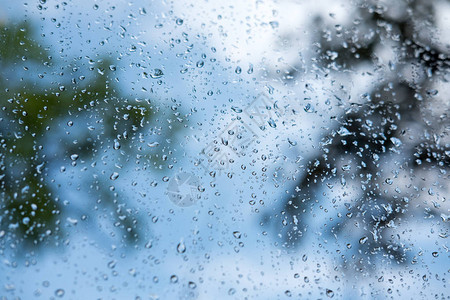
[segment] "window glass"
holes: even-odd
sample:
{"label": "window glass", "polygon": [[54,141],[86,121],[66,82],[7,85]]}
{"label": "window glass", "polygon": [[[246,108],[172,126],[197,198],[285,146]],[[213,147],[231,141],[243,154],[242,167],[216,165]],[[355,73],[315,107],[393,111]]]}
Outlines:
{"label": "window glass", "polygon": [[448,260],[450,143],[449,132],[450,2],[442,0],[268,1],[146,1],[0,0],[0,299],[325,299],[448,298]]}

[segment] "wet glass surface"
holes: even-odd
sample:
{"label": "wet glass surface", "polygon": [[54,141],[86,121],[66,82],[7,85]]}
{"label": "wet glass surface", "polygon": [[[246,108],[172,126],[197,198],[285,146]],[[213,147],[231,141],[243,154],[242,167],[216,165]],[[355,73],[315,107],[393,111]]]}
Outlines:
{"label": "wet glass surface", "polygon": [[8,299],[380,299],[448,299],[448,261],[450,141],[449,132],[450,2],[442,0],[362,1],[28,1],[0,1],[0,299]]}

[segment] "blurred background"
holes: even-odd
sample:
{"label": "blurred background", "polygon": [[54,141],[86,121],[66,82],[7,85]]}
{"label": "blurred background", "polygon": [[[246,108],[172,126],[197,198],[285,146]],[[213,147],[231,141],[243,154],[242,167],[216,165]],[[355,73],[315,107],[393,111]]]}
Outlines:
{"label": "blurred background", "polygon": [[0,296],[6,299],[58,298],[75,299],[320,299],[447,298],[450,143],[449,132],[450,2],[445,0],[357,1],[138,1],[0,1]]}

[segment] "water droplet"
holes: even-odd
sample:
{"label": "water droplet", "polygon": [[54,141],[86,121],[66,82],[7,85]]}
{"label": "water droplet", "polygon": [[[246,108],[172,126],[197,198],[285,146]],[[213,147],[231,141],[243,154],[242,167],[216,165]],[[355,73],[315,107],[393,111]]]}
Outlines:
{"label": "water droplet", "polygon": [[179,18],[176,20],[176,24],[180,26],[182,25],[184,21],[182,21],[184,20]]}
{"label": "water droplet", "polygon": [[269,126],[273,128],[277,128],[275,127],[277,126],[275,122],[271,117],[268,121]]}
{"label": "water droplet", "polygon": [[295,141],[293,141],[288,138],[288,143],[292,146],[296,146],[297,144],[297,142]]}
{"label": "water droplet", "polygon": [[279,27],[279,23],[276,21],[272,21],[268,23],[271,25],[272,29],[275,29]]}
{"label": "water droplet", "polygon": [[242,71],[241,67],[237,66],[235,70],[236,75],[237,74],[241,74]]}
{"label": "water droplet", "polygon": [[344,171],[348,171],[351,170],[351,166],[349,165],[344,165],[340,168]]}
{"label": "water droplet", "polygon": [[196,65],[198,68],[202,68],[204,65],[204,61],[200,60],[202,61],[198,61],[196,64]]}
{"label": "water droplet", "polygon": [[236,239],[240,239],[241,237],[241,233],[239,231],[235,231],[234,230],[233,235]]}
{"label": "water droplet", "polygon": [[326,293],[327,297],[332,298],[334,297],[334,292],[332,290],[328,289],[326,289]]}
{"label": "water droplet", "polygon": [[117,263],[117,261],[115,260],[113,260],[108,263],[108,268],[113,269],[114,269]]}
{"label": "water droplet", "polygon": [[78,220],[73,218],[68,217],[67,219],[66,219],[68,223],[74,226],[76,226],[78,222]]}
{"label": "water droplet", "polygon": [[164,74],[162,70],[160,69],[154,69],[153,73],[150,74],[150,76],[152,79],[156,79],[161,78]]}
{"label": "water droplet", "polygon": [[253,72],[253,65],[251,64],[250,63],[249,68],[247,71],[248,74],[252,74]]}
{"label": "water droplet", "polygon": [[72,154],[70,157],[72,161],[76,161],[79,157],[79,155],[77,154]]}
{"label": "water droplet", "polygon": [[339,131],[338,129],[338,134],[341,136],[346,136],[351,135],[351,133],[348,129],[344,127],[340,127]]}
{"label": "water droplet", "polygon": [[400,139],[393,137],[390,138],[390,139],[392,143],[393,143],[395,147],[398,147],[402,145],[402,143]]}
{"label": "water droplet", "polygon": [[115,140],[114,142],[113,149],[115,150],[119,150],[121,146],[118,140]]}
{"label": "water droplet", "polygon": [[309,103],[305,105],[304,110],[304,111],[308,113],[312,113],[313,112],[313,108],[311,104]]}
{"label": "water droplet", "polygon": [[359,241],[360,244],[365,244],[367,242],[368,238],[369,237],[362,237]]}
{"label": "water droplet", "polygon": [[62,298],[64,296],[65,292],[63,289],[57,289],[55,292],[55,296],[56,296],[60,298]]}
{"label": "water droplet", "polygon": [[119,173],[115,172],[113,172],[110,177],[111,180],[115,180],[119,177]]}
{"label": "water droplet", "polygon": [[238,113],[242,113],[243,110],[241,108],[234,106],[231,107],[231,108],[234,112]]}
{"label": "water droplet", "polygon": [[170,282],[173,283],[177,283],[178,281],[178,277],[176,275],[172,275],[170,278]]}
{"label": "water droplet", "polygon": [[36,166],[36,170],[38,174],[42,174],[42,171],[44,167],[45,162],[44,164],[44,162]]}
{"label": "water droplet", "polygon": [[131,276],[135,277],[137,272],[136,269],[132,268],[131,269],[130,268],[128,272]]}
{"label": "water droplet", "polygon": [[428,95],[433,96],[437,95],[438,94],[438,90],[434,89],[428,89],[426,92]]}
{"label": "water droplet", "polygon": [[152,148],[155,147],[159,146],[159,143],[157,142],[150,142],[152,143],[148,143],[147,146]]}
{"label": "water droplet", "polygon": [[177,246],[177,252],[180,253],[185,253],[186,251],[186,247],[184,243],[182,242],[180,242]]}

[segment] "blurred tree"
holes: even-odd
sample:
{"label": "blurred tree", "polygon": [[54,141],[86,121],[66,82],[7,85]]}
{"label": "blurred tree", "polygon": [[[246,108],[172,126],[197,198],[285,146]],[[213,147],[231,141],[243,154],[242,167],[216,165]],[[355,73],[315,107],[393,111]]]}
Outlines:
{"label": "blurred tree", "polygon": [[[423,192],[421,174],[432,171],[429,176],[440,183],[437,189],[446,187],[450,165],[448,99],[438,97],[434,84],[440,80],[446,82],[450,63],[448,48],[434,42],[433,35],[437,34],[433,26],[434,6],[428,1],[397,1],[388,7],[377,1],[362,1],[351,25],[347,26],[325,24],[323,20],[316,19],[316,28],[323,28],[315,44],[318,48],[316,61],[321,63],[320,69],[329,75],[355,72],[360,66],[371,65],[374,71],[384,74],[360,100],[349,104],[344,114],[335,119],[335,126],[323,137],[319,153],[311,157],[304,173],[295,184],[295,191],[284,200],[283,211],[275,217],[277,231],[282,233],[287,248],[301,245],[302,238],[313,219],[315,203],[332,202],[339,213],[320,229],[331,236],[343,236],[338,240],[347,240],[348,244],[338,251],[343,256],[343,266],[349,264],[359,271],[365,268],[382,256],[402,263],[407,259],[408,244],[400,238],[401,234],[396,228],[420,215],[438,213],[439,209],[425,209],[424,213],[417,212],[411,202],[423,198]],[[387,48],[394,49],[396,60],[385,64],[379,59],[380,51]],[[291,76],[299,76],[291,71]],[[342,201],[346,206],[338,206]]]}
{"label": "blurred tree", "polygon": [[[60,194],[67,198],[69,190],[80,191],[80,186],[57,175],[66,171],[65,162],[75,166],[89,162],[94,169],[98,157],[112,151],[118,155],[117,161],[123,168],[130,159],[148,158],[156,167],[162,163],[160,155],[147,146],[144,150],[137,143],[144,143],[144,130],[149,128],[156,118],[154,107],[148,100],[128,99],[119,92],[115,82],[116,67],[107,59],[90,60],[88,68],[77,59],[65,64],[52,56],[51,48],[43,46],[44,40],[36,40],[29,23],[25,22],[16,25],[2,24],[0,30],[0,95],[1,99],[0,124],[0,238],[1,248],[8,246],[16,250],[27,244],[33,251],[43,244],[47,247],[61,244],[66,235],[63,231],[68,211],[75,209],[63,201]],[[102,206],[111,212],[111,222],[123,232],[122,239],[129,243],[138,241],[138,235],[136,211],[126,205],[126,195],[120,195],[111,183],[119,174],[102,168],[102,172],[81,178],[89,188],[92,200],[78,208],[81,220],[87,220]],[[171,137],[178,128],[175,115],[166,118],[170,125],[165,128],[150,128],[151,132],[160,137],[162,146],[167,146]],[[79,168],[80,173],[88,168]],[[79,220],[68,220],[74,224]]]}

